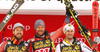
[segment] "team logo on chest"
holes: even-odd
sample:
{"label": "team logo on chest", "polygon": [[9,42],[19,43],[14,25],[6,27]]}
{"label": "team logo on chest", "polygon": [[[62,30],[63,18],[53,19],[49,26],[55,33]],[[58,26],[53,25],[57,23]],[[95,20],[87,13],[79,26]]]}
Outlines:
{"label": "team logo on chest", "polygon": [[32,43],[33,50],[42,49],[40,48],[50,47],[51,43],[51,40],[49,39],[47,40],[42,40],[36,41]]}
{"label": "team logo on chest", "polygon": [[7,52],[25,52],[26,46],[18,47],[20,46],[11,46],[11,45],[7,47]]}

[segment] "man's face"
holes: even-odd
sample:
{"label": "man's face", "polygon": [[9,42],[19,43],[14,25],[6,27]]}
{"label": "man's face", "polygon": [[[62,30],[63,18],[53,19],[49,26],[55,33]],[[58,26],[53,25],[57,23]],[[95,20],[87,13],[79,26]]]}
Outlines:
{"label": "man's face", "polygon": [[40,35],[40,36],[43,35],[44,31],[45,33],[45,27],[40,25],[36,27],[36,33]]}
{"label": "man's face", "polygon": [[23,37],[23,28],[21,27],[16,27],[13,32],[14,36],[19,40]]}
{"label": "man's face", "polygon": [[70,29],[65,32],[66,38],[71,39],[73,39],[74,33],[75,32],[71,29]]}

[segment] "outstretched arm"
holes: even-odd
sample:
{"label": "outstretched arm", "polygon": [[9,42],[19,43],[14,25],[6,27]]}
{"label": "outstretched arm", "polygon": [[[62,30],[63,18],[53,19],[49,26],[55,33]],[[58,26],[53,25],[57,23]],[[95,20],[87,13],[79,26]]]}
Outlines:
{"label": "outstretched arm", "polygon": [[63,28],[66,24],[70,22],[70,16],[66,16],[65,18],[65,22],[63,23],[62,27],[60,27],[52,36],[51,34],[51,38],[53,42],[58,38],[63,35]]}

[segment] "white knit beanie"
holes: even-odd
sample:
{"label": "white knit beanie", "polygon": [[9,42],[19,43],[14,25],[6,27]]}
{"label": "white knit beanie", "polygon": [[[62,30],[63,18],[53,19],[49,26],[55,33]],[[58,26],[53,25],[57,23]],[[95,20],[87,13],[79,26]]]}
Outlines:
{"label": "white knit beanie", "polygon": [[63,29],[64,35],[66,31],[70,29],[72,29],[75,33],[75,29],[74,26],[70,24],[66,24]]}

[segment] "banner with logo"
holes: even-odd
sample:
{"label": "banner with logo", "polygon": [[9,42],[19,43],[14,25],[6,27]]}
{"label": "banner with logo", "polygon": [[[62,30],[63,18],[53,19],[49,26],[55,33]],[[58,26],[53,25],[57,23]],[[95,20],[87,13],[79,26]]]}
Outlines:
{"label": "banner with logo", "polygon": [[[45,22],[46,30],[50,31],[48,32],[50,33],[55,31],[60,28],[63,24],[65,19],[65,16],[63,15],[26,15],[22,14],[24,15],[15,14],[11,19],[0,33],[0,43],[3,41],[5,41],[9,39],[11,39],[11,38],[13,35],[12,31],[14,30],[12,30],[15,23],[19,22],[23,24],[25,28],[24,30],[24,34],[23,38],[26,42],[29,38],[33,38],[33,37],[35,34],[34,24],[36,20],[41,19]],[[87,29],[88,27],[91,33],[91,39],[92,37],[92,17],[93,16],[89,15],[84,16],[86,15],[81,16],[83,15],[79,16],[80,20],[81,20],[82,24],[86,26]],[[74,36],[77,37],[78,40],[82,41],[88,45],[89,47],[89,45],[84,37],[80,36],[82,35],[78,33],[78,29],[79,30],[77,25],[75,21],[73,23],[75,27],[75,32]],[[65,37],[65,35],[62,35],[62,36],[58,38],[55,42],[55,46],[56,45],[62,41],[63,41],[63,40]],[[0,23],[2,21],[6,14],[0,14]],[[72,17],[71,19],[71,23],[73,21]],[[98,32],[99,34],[98,35],[100,36],[100,31]],[[100,45],[98,45],[98,48],[100,48]],[[100,21],[99,19],[99,23],[100,23]],[[99,25],[98,28],[100,25],[100,24]],[[100,30],[100,28],[98,29]],[[100,52],[100,49],[99,50]]]}
{"label": "banner with logo", "polygon": [[[27,9],[40,10],[65,10],[65,6],[63,0],[23,0],[25,1],[23,5],[22,5],[20,9]],[[69,0],[71,1],[73,5],[75,10],[92,10],[92,5],[93,1],[96,1],[94,0]],[[16,0],[0,0],[0,9],[10,9]],[[97,1],[100,3],[100,0]],[[100,7],[99,8],[100,10]]]}

